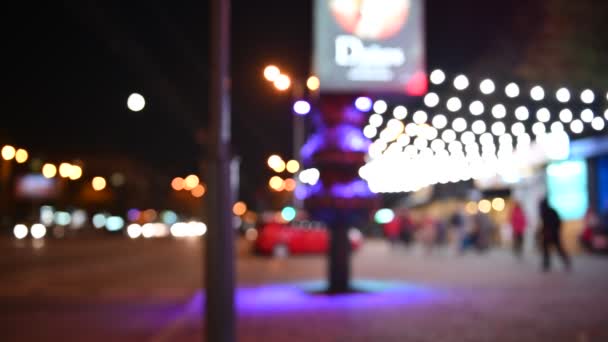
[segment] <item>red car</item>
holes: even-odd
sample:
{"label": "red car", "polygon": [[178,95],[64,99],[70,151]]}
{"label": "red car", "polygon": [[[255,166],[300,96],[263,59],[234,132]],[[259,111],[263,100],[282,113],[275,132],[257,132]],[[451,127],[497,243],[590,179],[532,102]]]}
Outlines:
{"label": "red car", "polygon": [[[328,252],[329,244],[329,233],[325,225],[317,222],[303,221],[304,222],[291,222],[287,224],[272,222],[264,225],[258,229],[258,235],[255,244],[255,249],[258,253],[280,257],[285,257],[291,254],[316,254]],[[352,249],[356,250],[362,245],[362,235],[359,230],[355,228],[351,228],[348,235],[350,240]]]}

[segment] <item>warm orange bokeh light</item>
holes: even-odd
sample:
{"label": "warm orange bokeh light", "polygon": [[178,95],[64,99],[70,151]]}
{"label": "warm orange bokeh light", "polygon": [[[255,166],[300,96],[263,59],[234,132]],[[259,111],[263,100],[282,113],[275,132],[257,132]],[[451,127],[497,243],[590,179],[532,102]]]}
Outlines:
{"label": "warm orange bokeh light", "polygon": [[233,205],[233,213],[238,216],[244,215],[247,211],[247,207],[245,203],[241,201],[237,202]]}
{"label": "warm orange bokeh light", "polygon": [[205,187],[201,184],[196,185],[191,191],[192,196],[198,198],[203,197],[206,191]]}
{"label": "warm orange bokeh light", "polygon": [[307,81],[307,88],[312,91],[315,91],[319,89],[320,87],[320,81],[318,77],[314,76],[310,76]]}
{"label": "warm orange bokeh light", "polygon": [[284,91],[290,88],[291,84],[291,82],[290,78],[286,75],[281,74],[275,78],[274,83],[275,88],[279,90],[280,91]]}
{"label": "warm orange bokeh light", "polygon": [[94,177],[92,180],[92,186],[95,191],[100,191],[106,188],[107,183],[104,177]]}
{"label": "warm orange bokeh light", "polygon": [[280,72],[279,68],[273,65],[268,65],[264,70],[264,77],[269,81],[274,82],[280,74]]}
{"label": "warm orange bokeh light", "polygon": [[296,186],[296,182],[294,179],[290,178],[284,181],[284,187],[286,191],[290,191],[290,192],[295,190]]}
{"label": "warm orange bokeh light", "polygon": [[27,151],[24,149],[18,149],[15,153],[15,159],[17,163],[25,163],[28,159],[29,155]]}
{"label": "warm orange bokeh light", "polygon": [[284,187],[284,183],[282,178],[278,176],[273,176],[269,181],[269,186],[272,190],[277,191],[282,191]]}
{"label": "warm orange bokeh light", "polygon": [[184,189],[187,190],[192,190],[199,185],[200,179],[199,181],[199,177],[193,174],[188,176],[185,179]]}
{"label": "warm orange bokeh light", "polygon": [[300,163],[298,161],[294,160],[291,160],[287,162],[286,167],[287,171],[291,173],[295,173],[299,171],[300,167]]}
{"label": "warm orange bokeh light", "polygon": [[72,165],[68,163],[61,163],[59,166],[59,174],[62,178],[66,178],[70,177]]}
{"label": "warm orange bokeh light", "polygon": [[78,180],[82,175],[83,174],[81,166],[73,165],[70,168],[70,172],[68,176],[70,180]]}
{"label": "warm orange bokeh light", "polygon": [[54,178],[57,173],[57,169],[55,165],[47,163],[48,164],[44,164],[42,168],[42,173],[45,178]]}
{"label": "warm orange bokeh light", "polygon": [[16,152],[14,147],[9,145],[5,145],[0,152],[3,159],[9,161],[7,160],[12,160],[15,156]]}
{"label": "warm orange bokeh light", "polygon": [[179,177],[177,177],[173,179],[171,183],[171,188],[172,186],[173,190],[178,191],[183,190],[185,186],[185,182],[183,178]]}

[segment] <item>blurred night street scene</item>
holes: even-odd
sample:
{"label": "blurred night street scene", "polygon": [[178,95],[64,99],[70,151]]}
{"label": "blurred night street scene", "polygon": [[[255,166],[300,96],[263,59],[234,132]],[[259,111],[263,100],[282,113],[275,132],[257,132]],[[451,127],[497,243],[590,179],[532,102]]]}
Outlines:
{"label": "blurred night street scene", "polygon": [[352,342],[456,341],[608,341],[608,39],[608,2],[597,0],[427,1],[423,0],[199,1],[69,1],[36,3],[10,2],[1,15],[4,63],[0,147],[0,341],[286,341]]}

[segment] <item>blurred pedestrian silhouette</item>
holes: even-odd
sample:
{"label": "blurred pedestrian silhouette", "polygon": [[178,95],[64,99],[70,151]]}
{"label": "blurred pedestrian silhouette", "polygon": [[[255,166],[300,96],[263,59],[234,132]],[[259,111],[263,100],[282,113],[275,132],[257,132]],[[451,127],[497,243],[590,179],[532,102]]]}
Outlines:
{"label": "blurred pedestrian silhouette", "polygon": [[551,266],[550,250],[553,246],[556,249],[562,260],[566,269],[571,270],[571,262],[569,257],[563,247],[561,241],[561,228],[562,222],[556,210],[550,206],[546,197],[540,201],[540,214],[542,222],[540,233],[540,237],[542,246],[542,271],[548,271]]}
{"label": "blurred pedestrian silhouette", "polygon": [[516,257],[521,258],[522,254],[525,229],[527,225],[527,220],[523,210],[519,202],[515,201],[510,215],[510,223],[512,228],[513,244],[513,250]]}

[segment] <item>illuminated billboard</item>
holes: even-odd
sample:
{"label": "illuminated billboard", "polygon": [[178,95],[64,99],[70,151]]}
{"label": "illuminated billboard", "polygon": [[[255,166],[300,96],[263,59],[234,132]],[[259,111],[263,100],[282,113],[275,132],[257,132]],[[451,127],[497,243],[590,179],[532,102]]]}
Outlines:
{"label": "illuminated billboard", "polygon": [[314,55],[313,59],[314,71],[321,81],[322,92],[337,93],[395,93],[416,96],[423,95],[427,90],[424,35],[424,0],[315,0]]}

